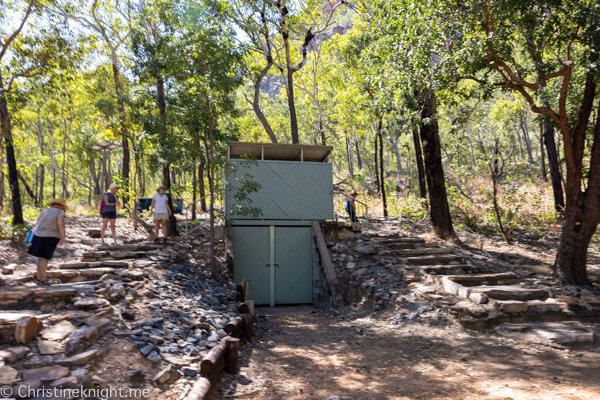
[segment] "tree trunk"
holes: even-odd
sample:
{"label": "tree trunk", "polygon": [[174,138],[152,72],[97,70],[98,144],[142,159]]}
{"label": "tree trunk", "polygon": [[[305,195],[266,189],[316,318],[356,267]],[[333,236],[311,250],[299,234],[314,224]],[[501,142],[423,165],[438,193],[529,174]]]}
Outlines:
{"label": "tree trunk", "polygon": [[402,169],[400,156],[398,147],[398,143],[397,139],[391,138],[390,137],[390,142],[391,142],[396,159],[396,165],[398,174],[402,174]]}
{"label": "tree trunk", "polygon": [[429,189],[430,209],[431,221],[435,234],[443,240],[452,241],[459,241],[453,228],[449,207],[446,190],[444,173],[442,163],[440,138],[436,112],[436,101],[434,92],[427,90],[424,93],[423,105],[421,113],[421,120],[428,123],[422,122],[420,131],[423,148],[427,183]]}
{"label": "tree trunk", "polygon": [[540,144],[541,170],[542,177],[544,181],[544,182],[548,182],[546,167],[545,159],[544,144],[544,135],[546,124],[548,121],[545,122],[542,120],[539,125],[540,129],[539,140]]}
{"label": "tree trunk", "polygon": [[518,141],[518,145],[520,157],[521,159],[525,160],[525,155],[523,149],[522,141],[521,138],[519,128],[520,127],[516,126],[515,129]]}
{"label": "tree trunk", "polygon": [[362,168],[362,160],[360,154],[359,141],[357,136],[355,132],[354,133],[354,143],[356,151],[357,159],[357,166],[360,171]]}
{"label": "tree trunk", "polygon": [[211,113],[210,99],[207,94],[206,101],[206,105],[209,128],[209,140],[208,163],[209,180],[210,200],[210,224],[211,238],[210,243],[211,249],[210,253],[211,261],[211,276],[214,280],[217,275],[217,269],[215,249],[215,215],[214,204],[215,200],[214,187],[214,170],[215,166],[214,159],[214,152],[213,123]]}
{"label": "tree trunk", "polygon": [[[9,186],[11,190],[12,197],[13,219],[13,225],[24,224],[19,186],[17,166],[13,141],[10,118],[6,95],[4,92],[0,96],[0,124],[2,131],[3,140],[5,145],[8,171],[8,176]],[[2,87],[2,77],[0,74],[0,87]]]}
{"label": "tree trunk", "polygon": [[[112,58],[112,62],[113,74],[119,114],[119,119],[121,127],[121,131],[120,133],[122,140],[122,168],[121,177],[123,181],[122,184],[126,190],[129,189],[130,161],[130,152],[128,138],[128,134],[125,109],[123,98],[123,89],[120,80],[120,76],[115,54],[113,51]],[[124,208],[128,209],[129,198],[126,196],[122,196],[123,204]]]}
{"label": "tree trunk", "polygon": [[192,221],[196,220],[197,219],[196,212],[196,203],[198,199],[197,196],[197,169],[193,167],[192,176],[192,202],[191,217]]}
{"label": "tree trunk", "polygon": [[551,121],[545,118],[543,137],[548,156],[548,162],[550,169],[550,173],[554,196],[554,202],[556,211],[562,213],[565,208],[565,203],[563,194],[562,179],[559,167],[559,159],[556,148],[555,141],[555,132]]}
{"label": "tree trunk", "polygon": [[36,196],[34,192],[28,184],[24,177],[22,175],[19,171],[17,171],[18,177],[21,182],[22,182],[27,193],[31,198],[34,202],[35,205],[38,205],[38,201]]}
{"label": "tree trunk", "polygon": [[205,183],[204,179],[206,162],[207,161],[203,153],[201,156],[201,161],[198,166],[199,189],[199,195],[201,199],[200,203],[202,211],[205,213],[207,212],[206,196],[205,189]]}
{"label": "tree trunk", "polygon": [[526,146],[527,156],[528,154],[528,160],[530,164],[533,164],[534,162],[533,158],[531,142],[529,136],[528,130],[527,119],[525,114],[524,113],[521,117],[521,126],[523,131],[523,135]]}
{"label": "tree trunk", "polygon": [[427,189],[426,184],[425,169],[424,165],[422,152],[421,147],[421,142],[419,137],[418,129],[416,125],[413,129],[413,140],[415,149],[417,169],[420,192],[420,197],[426,200],[427,196]]}
{"label": "tree trunk", "polygon": [[347,159],[350,176],[351,182],[354,178],[353,164],[352,157],[352,146],[349,139],[347,130],[343,132],[345,133],[346,147]]}
{"label": "tree trunk", "polygon": [[376,192],[380,194],[380,185],[378,169],[378,156],[379,158],[378,149],[378,139],[377,135],[375,135],[374,146],[374,170],[376,181]]}
{"label": "tree trunk", "polygon": [[278,143],[277,138],[273,130],[260,107],[260,97],[261,85],[262,81],[270,69],[273,64],[270,60],[267,65],[261,72],[256,81],[254,85],[254,98],[252,103],[253,109],[256,115],[272,142],[273,143]]}
{"label": "tree trunk", "polygon": [[377,131],[377,136],[379,140],[379,156],[380,164],[379,168],[381,189],[382,197],[384,218],[388,218],[387,201],[385,186],[384,162],[383,157],[383,149],[382,126],[383,116],[380,114]]}

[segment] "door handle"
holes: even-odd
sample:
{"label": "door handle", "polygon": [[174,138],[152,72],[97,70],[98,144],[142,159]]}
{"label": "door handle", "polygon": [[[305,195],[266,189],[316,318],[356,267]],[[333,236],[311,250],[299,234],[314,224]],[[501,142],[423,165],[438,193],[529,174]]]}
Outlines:
{"label": "door handle", "polygon": [[266,264],[265,267],[267,268],[271,266],[271,264]]}
{"label": "door handle", "polygon": [[279,268],[279,264],[273,264],[273,266]]}

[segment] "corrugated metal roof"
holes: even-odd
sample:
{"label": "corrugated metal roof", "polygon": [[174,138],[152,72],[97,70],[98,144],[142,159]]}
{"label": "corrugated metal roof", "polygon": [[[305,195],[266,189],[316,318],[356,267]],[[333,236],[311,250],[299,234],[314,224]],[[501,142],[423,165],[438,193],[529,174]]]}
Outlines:
{"label": "corrugated metal roof", "polygon": [[245,156],[255,158],[259,160],[274,160],[316,162],[326,162],[333,148],[332,146],[319,146],[295,144],[252,143],[250,142],[228,142],[228,159],[239,159]]}
{"label": "corrugated metal roof", "polygon": [[234,219],[249,219],[249,217],[240,215],[234,215],[236,207],[234,195],[236,189],[240,189],[243,184],[240,178],[249,174],[261,187],[257,192],[251,193],[247,197],[252,201],[244,205],[253,208],[259,208],[262,213],[258,219],[285,220],[325,220],[334,218],[333,201],[333,176],[331,163],[276,161],[257,161],[251,162],[231,160],[237,166],[227,173],[227,213]]}

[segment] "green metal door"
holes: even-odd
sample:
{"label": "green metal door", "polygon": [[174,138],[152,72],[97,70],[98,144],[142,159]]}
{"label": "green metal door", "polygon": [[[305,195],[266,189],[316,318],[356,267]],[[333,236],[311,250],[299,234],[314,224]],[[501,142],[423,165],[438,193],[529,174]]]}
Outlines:
{"label": "green metal door", "polygon": [[234,276],[235,282],[240,282],[244,279],[250,280],[250,288],[249,299],[254,300],[256,305],[266,305],[270,304],[270,269],[267,264],[270,264],[270,228],[267,226],[255,226],[251,227],[239,226],[233,228],[233,246],[234,268]]}
{"label": "green metal door", "polygon": [[279,266],[275,268],[275,303],[280,304],[288,304],[313,303],[312,288],[312,262],[311,227],[275,227],[275,264]]}

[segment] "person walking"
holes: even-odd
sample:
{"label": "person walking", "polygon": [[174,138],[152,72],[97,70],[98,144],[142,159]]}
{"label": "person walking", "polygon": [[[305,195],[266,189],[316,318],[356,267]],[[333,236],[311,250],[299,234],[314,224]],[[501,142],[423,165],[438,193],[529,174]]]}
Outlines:
{"label": "person walking", "polygon": [[110,222],[110,226],[113,240],[115,245],[117,245],[116,232],[116,228],[117,208],[119,205],[119,201],[116,195],[119,187],[116,183],[111,183],[107,192],[103,194],[103,199],[101,203],[101,211],[103,226],[102,224],[101,235],[102,246],[108,246],[105,242],[104,237],[105,231],[109,222]]}
{"label": "person walking", "polygon": [[168,197],[165,193],[166,187],[162,185],[157,188],[157,193],[155,193],[152,199],[151,207],[150,207],[153,212],[153,218],[155,226],[154,231],[155,237],[154,242],[159,243],[159,232],[162,227],[164,243],[167,243],[167,227],[169,219],[172,213],[168,203]]}
{"label": "person walking", "polygon": [[47,278],[47,268],[49,261],[52,257],[57,245],[61,245],[65,243],[66,238],[65,217],[65,212],[69,209],[64,199],[58,198],[47,204],[50,207],[42,211],[38,220],[33,230],[34,236],[30,247],[28,253],[38,258],[37,269],[37,280],[42,284],[50,284],[55,283]]}
{"label": "person walking", "polygon": [[356,213],[356,208],[355,199],[357,198],[358,194],[356,190],[353,190],[350,194],[351,198],[348,199],[346,205],[346,211],[348,212],[352,228],[354,232],[358,232],[359,230],[358,223],[358,219]]}

